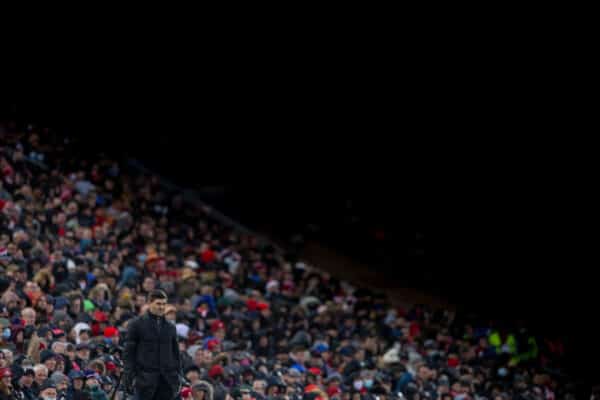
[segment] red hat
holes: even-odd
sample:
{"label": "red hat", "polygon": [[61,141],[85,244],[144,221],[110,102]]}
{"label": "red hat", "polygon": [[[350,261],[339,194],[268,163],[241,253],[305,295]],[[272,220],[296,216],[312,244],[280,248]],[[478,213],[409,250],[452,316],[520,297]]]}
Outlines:
{"label": "red hat", "polygon": [[261,302],[257,304],[257,309],[260,311],[264,310],[268,310],[269,308],[269,304],[262,302]]}
{"label": "red hat", "polygon": [[98,322],[107,322],[108,320],[107,314],[101,311],[97,310],[94,313],[94,320]]}
{"label": "red hat", "polygon": [[249,299],[248,301],[247,299],[246,305],[248,309],[248,311],[254,311],[256,310],[258,306],[258,302],[257,301],[253,299]]}
{"label": "red hat", "polygon": [[8,377],[12,377],[12,373],[10,369],[11,368],[4,368],[0,369],[0,378]]}
{"label": "red hat", "polygon": [[420,327],[418,323],[419,322],[414,321],[410,324],[409,331],[409,335],[414,338],[420,334]]}
{"label": "red hat", "polygon": [[448,358],[447,363],[449,367],[457,367],[459,364],[459,360],[456,356],[452,356]]}
{"label": "red hat", "polygon": [[319,368],[313,367],[311,368],[309,368],[308,371],[310,373],[313,375],[317,376],[321,376],[321,370]]}
{"label": "red hat", "polygon": [[224,369],[223,371],[223,367],[219,364],[215,364],[209,371],[208,374],[210,378],[214,378],[217,376],[223,375]]}
{"label": "red hat", "polygon": [[59,329],[53,329],[52,332],[54,337],[59,337],[64,335],[65,334],[63,330]]}
{"label": "red hat", "polygon": [[309,393],[313,392],[318,391],[320,390],[318,386],[314,384],[310,384],[305,387],[304,393]]}
{"label": "red hat", "polygon": [[225,326],[223,322],[219,320],[216,320],[211,323],[211,330],[213,333],[220,329],[225,329]]}
{"label": "red hat", "polygon": [[192,389],[189,387],[183,387],[181,391],[181,397],[187,397],[191,395],[192,395]]}
{"label": "red hat", "polygon": [[114,337],[119,335],[119,332],[117,328],[113,326],[109,326],[104,329],[104,336],[105,338],[109,338]]}
{"label": "red hat", "polygon": [[208,340],[207,345],[206,345],[208,350],[211,351],[213,351],[215,347],[219,345],[219,340],[217,339],[210,339],[212,340]]}
{"label": "red hat", "polygon": [[189,345],[193,345],[202,340],[203,336],[201,332],[194,332],[196,331],[189,333],[188,341],[187,341]]}
{"label": "red hat", "polygon": [[339,387],[334,385],[332,385],[327,389],[327,393],[329,397],[342,393]]}
{"label": "red hat", "polygon": [[109,361],[105,364],[106,366],[107,371],[113,371],[117,368],[115,363]]}
{"label": "red hat", "polygon": [[201,258],[202,262],[206,264],[211,263],[215,260],[216,256],[216,254],[213,250],[209,249],[208,249],[201,253]]}

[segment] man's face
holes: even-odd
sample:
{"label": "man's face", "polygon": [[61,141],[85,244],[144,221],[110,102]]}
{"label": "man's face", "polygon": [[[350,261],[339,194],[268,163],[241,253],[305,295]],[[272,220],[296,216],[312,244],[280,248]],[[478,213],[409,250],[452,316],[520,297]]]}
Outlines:
{"label": "man's face", "polygon": [[363,349],[360,349],[356,352],[355,356],[356,360],[360,361],[364,361],[365,359],[365,351]]}
{"label": "man's face", "polygon": [[50,371],[54,371],[56,367],[56,359],[52,357],[52,358],[47,359],[44,363],[48,369]]}
{"label": "man's face", "polygon": [[83,360],[89,360],[89,358],[90,354],[89,349],[81,349],[77,351],[78,357]]}
{"label": "man's face", "polygon": [[145,279],[142,286],[144,290],[144,291],[149,292],[153,290],[154,290],[155,286],[154,281],[153,279],[148,277],[148,278]]}
{"label": "man's face", "polygon": [[146,296],[144,295],[137,295],[136,298],[136,305],[139,309],[140,308],[146,303]]}
{"label": "man's face", "polygon": [[54,388],[48,388],[46,389],[40,393],[40,397],[45,400],[46,399],[55,399],[57,396],[57,390]]}
{"label": "man's face", "polygon": [[27,278],[27,273],[25,272],[19,272],[16,277],[18,282],[25,282]]}
{"label": "man's face", "polygon": [[194,362],[197,366],[201,366],[205,364],[210,364],[212,360],[212,354],[211,352],[207,350],[200,349],[195,353]]}
{"label": "man's face", "polygon": [[190,300],[188,299],[186,299],[183,304],[181,310],[187,313],[188,313],[192,311],[192,304]]}
{"label": "man's face", "polygon": [[199,375],[197,371],[191,371],[186,374],[186,379],[193,384],[197,382],[199,379]]}
{"label": "man's face", "polygon": [[39,370],[35,372],[35,381],[40,385],[48,378],[48,374],[47,371],[41,370]]}
{"label": "man's face", "polygon": [[99,383],[97,379],[94,378],[90,378],[86,380],[86,386],[92,388],[90,387],[95,387],[99,386]]}
{"label": "man's face", "polygon": [[2,382],[3,382],[5,387],[9,387],[10,386],[11,378],[10,376],[5,376],[3,377],[2,378]]}
{"label": "man's face", "polygon": [[80,340],[83,342],[87,342],[89,339],[89,335],[88,331],[82,331],[79,336]]}
{"label": "man's face", "polygon": [[163,316],[164,314],[167,302],[163,299],[157,299],[150,303],[150,312],[155,315],[159,316]]}
{"label": "man's face", "polygon": [[83,387],[83,383],[84,383],[83,379],[75,379],[73,382],[74,388],[77,390],[81,390]]}
{"label": "man's face", "polygon": [[224,329],[219,329],[215,332],[214,336],[221,342],[223,341],[225,337],[225,333]]}
{"label": "man's face", "polygon": [[66,391],[68,387],[68,383],[67,382],[63,380],[57,384],[57,389],[62,392]]}
{"label": "man's face", "polygon": [[74,349],[70,349],[65,351],[65,355],[67,356],[69,360],[73,361],[75,358],[76,354]]}
{"label": "man's face", "polygon": [[52,347],[53,352],[59,354],[64,354],[66,345],[65,342],[55,342],[55,343]]}
{"label": "man's face", "polygon": [[421,367],[420,367],[418,371],[418,375],[421,380],[425,381],[429,380],[429,379],[431,375],[428,367],[423,366]]}
{"label": "man's face", "polygon": [[169,321],[176,321],[176,312],[174,311],[170,311],[169,313],[165,314],[165,318]]}
{"label": "man's face", "polygon": [[48,304],[45,297],[41,296],[36,305],[37,309],[40,310],[45,310]]}
{"label": "man's face", "polygon": [[293,353],[293,355],[296,360],[301,363],[305,361],[305,352],[303,351],[297,351]]}
{"label": "man's face", "polygon": [[253,390],[258,393],[264,396],[265,394],[266,382],[263,380],[255,380],[253,384]]}
{"label": "man's face", "polygon": [[460,384],[460,383],[457,382],[452,385],[452,391],[456,392],[457,393],[461,393],[462,388]]}
{"label": "man's face", "polygon": [[295,385],[297,381],[297,378],[295,376],[291,375],[285,375],[284,378],[287,384],[290,385]]}
{"label": "man's face", "polygon": [[24,374],[26,375],[23,375],[20,381],[22,385],[26,387],[30,387],[33,383],[34,378],[33,375],[29,374]]}
{"label": "man's face", "polygon": [[25,325],[28,326],[33,325],[31,326],[35,326],[36,320],[36,315],[34,311],[32,310],[27,310],[22,313],[22,317],[25,321]]}

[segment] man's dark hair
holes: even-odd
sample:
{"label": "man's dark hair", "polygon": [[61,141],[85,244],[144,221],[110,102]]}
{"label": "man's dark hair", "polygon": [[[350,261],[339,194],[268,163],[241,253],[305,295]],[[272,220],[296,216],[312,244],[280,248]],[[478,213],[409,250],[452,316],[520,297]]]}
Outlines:
{"label": "man's dark hair", "polygon": [[164,291],[160,290],[153,290],[149,295],[148,301],[151,302],[155,301],[156,300],[166,300],[168,299],[167,295]]}

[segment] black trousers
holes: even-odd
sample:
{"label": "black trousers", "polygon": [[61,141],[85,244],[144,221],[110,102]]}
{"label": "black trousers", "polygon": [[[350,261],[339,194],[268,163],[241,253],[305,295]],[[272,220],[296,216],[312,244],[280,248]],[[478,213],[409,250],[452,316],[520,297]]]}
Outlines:
{"label": "black trousers", "polygon": [[178,395],[177,390],[178,389],[171,384],[160,374],[156,373],[151,376],[146,376],[146,378],[155,378],[151,381],[146,381],[144,385],[136,385],[135,400],[174,400]]}

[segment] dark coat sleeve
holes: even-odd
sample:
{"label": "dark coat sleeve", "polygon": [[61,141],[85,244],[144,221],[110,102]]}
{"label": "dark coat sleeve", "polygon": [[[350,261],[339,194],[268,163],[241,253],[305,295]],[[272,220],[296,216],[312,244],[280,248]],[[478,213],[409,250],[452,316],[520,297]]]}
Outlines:
{"label": "dark coat sleeve", "polygon": [[129,325],[126,337],[126,342],[124,348],[124,367],[126,374],[131,374],[135,376],[135,372],[137,368],[136,362],[137,352],[137,348],[139,340],[139,319],[135,318]]}

